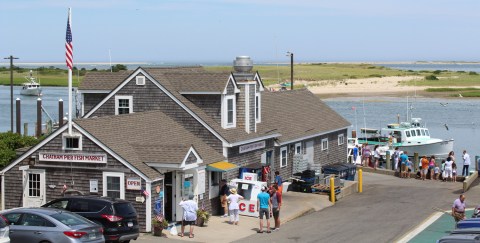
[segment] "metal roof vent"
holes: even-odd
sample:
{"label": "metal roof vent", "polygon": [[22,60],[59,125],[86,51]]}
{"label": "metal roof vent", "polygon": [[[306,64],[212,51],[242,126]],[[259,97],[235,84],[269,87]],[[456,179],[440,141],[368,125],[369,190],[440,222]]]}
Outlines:
{"label": "metal roof vent", "polygon": [[233,62],[234,70],[237,72],[250,72],[253,68],[253,62],[250,58],[249,56],[238,56]]}

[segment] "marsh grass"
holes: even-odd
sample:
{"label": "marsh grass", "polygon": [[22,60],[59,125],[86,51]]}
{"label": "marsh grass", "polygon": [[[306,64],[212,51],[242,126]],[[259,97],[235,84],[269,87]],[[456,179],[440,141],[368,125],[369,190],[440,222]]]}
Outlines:
{"label": "marsh grass", "polygon": [[[36,78],[40,80],[40,84],[43,86],[68,86],[68,75],[66,71],[62,70],[57,72],[39,73],[38,76],[35,72],[34,75]],[[15,86],[22,85],[26,81],[25,76],[27,76],[29,72],[14,72],[13,77],[13,82]],[[10,85],[10,71],[2,71],[0,74],[0,85]],[[83,76],[72,75],[72,85],[77,88],[79,81],[83,80]]]}
{"label": "marsh grass", "polygon": [[467,87],[465,88],[428,88],[424,90],[427,92],[458,92],[473,91],[480,90],[479,88]]}

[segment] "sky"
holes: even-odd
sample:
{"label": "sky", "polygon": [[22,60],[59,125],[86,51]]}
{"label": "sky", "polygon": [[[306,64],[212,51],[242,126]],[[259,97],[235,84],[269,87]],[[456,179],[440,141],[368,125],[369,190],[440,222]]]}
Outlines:
{"label": "sky", "polygon": [[[295,62],[404,61],[480,61],[479,0],[321,0],[87,0],[1,0],[0,15],[1,30],[0,53],[4,57],[11,55],[21,58],[17,62],[63,62],[65,57],[65,36],[68,8],[72,7],[72,28],[74,52],[74,62],[109,62],[110,56],[113,63],[130,62],[145,62],[166,63],[181,62],[202,64],[208,62],[231,63],[237,56],[248,55],[256,62],[275,62],[288,63],[287,50],[294,53]],[[8,62],[2,58],[0,62]]]}

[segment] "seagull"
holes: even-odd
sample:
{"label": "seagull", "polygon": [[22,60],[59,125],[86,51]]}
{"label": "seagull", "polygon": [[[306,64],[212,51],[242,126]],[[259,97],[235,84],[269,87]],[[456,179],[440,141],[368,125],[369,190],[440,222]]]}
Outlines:
{"label": "seagull", "polygon": [[448,125],[445,123],[444,125],[447,131],[449,130]]}
{"label": "seagull", "polygon": [[458,97],[463,98],[462,94],[458,94]]}
{"label": "seagull", "polygon": [[445,107],[449,104],[447,103],[440,103],[440,106],[441,104],[444,108]]}

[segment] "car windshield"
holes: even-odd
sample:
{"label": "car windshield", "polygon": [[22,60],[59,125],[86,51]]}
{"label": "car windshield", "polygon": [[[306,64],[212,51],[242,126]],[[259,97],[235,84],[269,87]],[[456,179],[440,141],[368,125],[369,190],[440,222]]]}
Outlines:
{"label": "car windshield", "polygon": [[63,224],[68,226],[72,226],[86,224],[91,224],[89,221],[82,217],[71,213],[66,212],[62,212],[60,213],[49,215],[53,218],[57,220]]}
{"label": "car windshield", "polygon": [[132,204],[128,203],[115,203],[114,206],[116,214],[122,216],[129,216],[136,215],[136,212]]}

